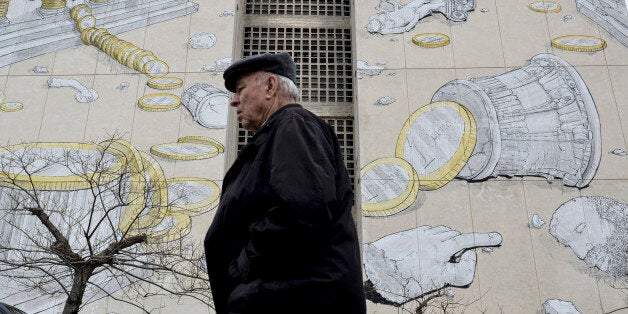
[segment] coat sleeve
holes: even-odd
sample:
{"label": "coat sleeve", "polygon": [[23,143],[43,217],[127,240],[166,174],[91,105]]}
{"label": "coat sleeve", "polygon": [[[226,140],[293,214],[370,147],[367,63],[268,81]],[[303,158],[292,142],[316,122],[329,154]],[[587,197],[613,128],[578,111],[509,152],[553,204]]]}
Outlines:
{"label": "coat sleeve", "polygon": [[298,116],[294,116],[277,124],[277,133],[271,147],[269,177],[269,187],[273,200],[271,205],[261,218],[250,225],[251,239],[245,249],[243,258],[249,259],[251,272],[259,271],[262,275],[274,276],[275,272],[287,274],[292,271],[300,273],[307,268],[310,260],[315,259],[329,242],[329,229],[333,224],[337,205],[336,194],[334,146],[329,134],[324,131],[318,123],[307,121]]}

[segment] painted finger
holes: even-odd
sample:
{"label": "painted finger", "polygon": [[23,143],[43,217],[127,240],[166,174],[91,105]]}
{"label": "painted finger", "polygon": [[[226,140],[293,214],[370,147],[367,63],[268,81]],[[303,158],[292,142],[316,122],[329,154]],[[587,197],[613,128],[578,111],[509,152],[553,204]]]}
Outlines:
{"label": "painted finger", "polygon": [[444,241],[448,239],[452,238],[460,234],[460,232],[455,230],[453,230],[445,226],[438,226],[434,227],[430,230],[436,239],[441,240],[439,241]]}
{"label": "painted finger", "polygon": [[478,247],[485,247],[496,246],[500,245],[502,241],[502,235],[496,232],[489,233],[471,233],[461,234],[451,239],[455,244],[450,246],[456,249],[456,252],[461,251],[467,249]]}
{"label": "painted finger", "polygon": [[459,261],[455,263],[446,263],[444,266],[444,272],[445,282],[453,286],[459,286],[457,287],[466,286],[471,284],[474,278],[477,258],[476,252],[472,250],[463,253]]}

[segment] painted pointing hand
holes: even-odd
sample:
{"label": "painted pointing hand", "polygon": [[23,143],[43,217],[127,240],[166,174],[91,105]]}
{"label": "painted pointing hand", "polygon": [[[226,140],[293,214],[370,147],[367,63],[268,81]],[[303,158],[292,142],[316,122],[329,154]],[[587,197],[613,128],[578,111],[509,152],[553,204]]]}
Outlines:
{"label": "painted pointing hand", "polygon": [[463,234],[444,226],[421,226],[417,228],[392,234],[373,242],[364,245],[364,259],[366,275],[378,293],[387,300],[397,304],[402,304],[435,290],[448,286],[465,286],[470,284],[474,278],[476,262],[476,253],[472,248],[498,246],[503,242],[500,233],[471,233]]}

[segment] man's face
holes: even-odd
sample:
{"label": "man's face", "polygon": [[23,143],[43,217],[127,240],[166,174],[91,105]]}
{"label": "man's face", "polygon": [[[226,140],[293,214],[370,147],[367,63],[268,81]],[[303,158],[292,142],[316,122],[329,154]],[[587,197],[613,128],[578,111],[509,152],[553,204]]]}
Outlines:
{"label": "man's face", "polygon": [[269,104],[266,94],[265,84],[257,82],[256,78],[257,74],[255,72],[246,74],[239,78],[236,85],[236,91],[231,98],[230,105],[236,109],[238,121],[242,124],[243,128],[250,131],[256,132],[266,120]]}

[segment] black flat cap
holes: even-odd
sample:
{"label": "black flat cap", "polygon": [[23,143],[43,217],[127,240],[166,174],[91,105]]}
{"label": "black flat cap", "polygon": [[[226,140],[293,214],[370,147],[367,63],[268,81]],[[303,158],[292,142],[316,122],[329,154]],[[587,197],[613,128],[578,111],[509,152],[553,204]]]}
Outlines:
{"label": "black flat cap", "polygon": [[296,66],[290,54],[286,52],[280,53],[266,53],[247,57],[232,64],[224,71],[223,76],[225,80],[225,86],[230,92],[235,92],[237,80],[243,75],[251,72],[262,71],[274,73],[288,78],[296,83]]}

